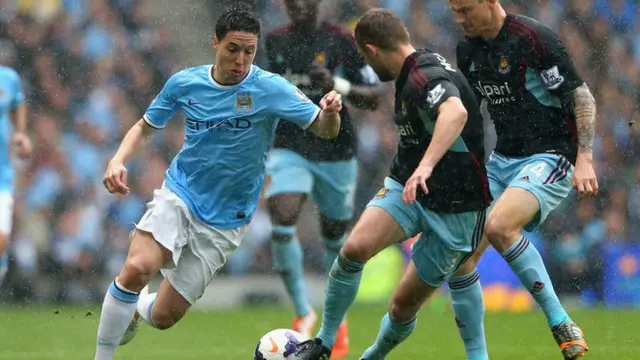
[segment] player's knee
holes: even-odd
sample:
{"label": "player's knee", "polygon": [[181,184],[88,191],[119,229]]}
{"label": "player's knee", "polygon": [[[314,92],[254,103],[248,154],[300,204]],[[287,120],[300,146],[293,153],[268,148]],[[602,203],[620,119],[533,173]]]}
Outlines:
{"label": "player's knee", "polygon": [[179,317],[176,317],[172,312],[167,310],[153,308],[152,318],[154,327],[160,330],[165,330],[170,328],[174,325],[179,321]]}
{"label": "player's knee", "polygon": [[454,276],[458,277],[459,276],[463,276],[472,273],[476,269],[480,256],[477,251],[463,264],[459,267]]}
{"label": "player's knee", "polygon": [[341,252],[342,256],[350,260],[354,261],[365,262],[372,258],[375,254],[366,244],[361,238],[356,235],[352,234],[351,235],[343,246]]}
{"label": "player's knee", "polygon": [[507,222],[500,218],[492,217],[490,216],[485,226],[485,234],[491,244],[499,250],[503,250],[504,247],[509,247],[511,242],[516,238],[519,233],[519,229],[513,229]]}
{"label": "player's knee", "polygon": [[144,256],[137,256],[135,257],[129,257],[126,261],[123,269],[118,277],[118,281],[126,288],[135,291],[141,290],[146,285],[157,270],[152,261],[148,261]]}
{"label": "player's knee", "polygon": [[272,220],[273,223],[278,225],[285,226],[295,226],[297,222],[297,218],[298,218],[297,214],[290,213],[284,212],[272,212],[271,216]]}
{"label": "player's knee", "polygon": [[294,226],[297,222],[304,198],[302,195],[288,195],[284,194],[282,195],[276,195],[268,200],[268,206],[272,221],[275,224],[285,226]]}
{"label": "player's knee", "polygon": [[325,220],[323,219],[321,228],[321,232],[324,239],[333,240],[340,240],[347,231],[349,225],[349,221],[341,221]]}
{"label": "player's knee", "polygon": [[417,298],[401,294],[395,294],[392,299],[390,304],[389,311],[389,315],[393,321],[398,322],[407,322],[414,318],[418,311],[422,303]]}
{"label": "player's knee", "polygon": [[7,236],[4,234],[0,234],[0,255],[4,254],[6,250],[8,242],[8,236]]}

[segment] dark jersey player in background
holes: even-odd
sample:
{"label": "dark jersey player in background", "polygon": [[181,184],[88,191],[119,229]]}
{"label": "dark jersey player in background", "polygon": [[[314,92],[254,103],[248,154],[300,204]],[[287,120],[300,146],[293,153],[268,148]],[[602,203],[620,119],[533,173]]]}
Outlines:
{"label": "dark jersey player in background", "polygon": [[[408,337],[415,328],[417,313],[424,302],[447,280],[452,288],[464,288],[466,283],[474,283],[477,279],[452,277],[457,268],[469,258],[480,242],[485,222],[485,213],[491,201],[485,169],[481,162],[484,154],[483,120],[473,91],[463,75],[438,54],[425,50],[416,50],[411,44],[409,34],[401,19],[390,10],[374,9],[363,15],[355,29],[356,42],[360,52],[382,81],[396,80],[395,113],[394,119],[400,138],[397,154],[384,187],[371,201],[351,233],[330,273],[327,286],[323,322],[317,338],[301,344],[293,359],[312,360],[329,359],[340,321],[356,296],[362,270],[369,259],[385,248],[421,233],[413,248],[412,259],[391,301],[389,312],[384,316],[376,342],[359,358],[370,360],[384,359],[390,351]],[[488,359],[485,344],[468,344],[466,330],[460,329],[470,359]],[[469,307],[453,305],[457,315]]]}
{"label": "dark jersey player in background", "polygon": [[[281,275],[288,293],[293,302],[296,314],[292,328],[307,336],[311,336],[317,317],[308,301],[303,278],[302,251],[296,235],[296,223],[305,200],[310,194],[320,210],[322,242],[325,250],[324,261],[326,270],[330,269],[343,243],[353,215],[353,203],[356,187],[358,167],[355,157],[357,142],[353,127],[346,109],[341,113],[342,125],[340,133],[336,139],[329,141],[310,135],[281,121],[277,130],[274,147],[269,156],[266,169],[269,180],[265,192],[273,225],[271,244],[274,266]],[[292,23],[267,34],[265,41],[269,71],[280,74],[296,86],[315,103],[319,101],[326,90],[336,90],[354,105],[361,108],[375,108],[379,97],[377,88],[369,85],[378,81],[375,75],[358,54],[351,34],[335,25],[318,21],[319,0],[286,0],[285,5]],[[346,321],[341,328],[334,358],[346,357],[348,349]]]}
{"label": "dark jersey player in background", "polygon": [[[497,145],[487,164],[492,195],[496,200],[492,206],[485,231],[488,240],[465,267],[467,272],[473,269],[488,243],[498,250],[536,300],[547,317],[548,323],[565,359],[575,359],[583,355],[588,348],[581,330],[572,321],[558,299],[539,253],[522,234],[522,230],[532,231],[576,188],[580,196],[594,196],[599,189],[592,163],[595,117],[595,102],[587,86],[579,76],[565,47],[553,31],[531,18],[506,13],[497,0],[450,0],[450,6],[467,36],[457,47],[458,66],[470,81],[479,100],[485,99],[497,133]],[[454,301],[464,301],[466,297],[481,297],[470,293],[454,295]],[[481,314],[481,303],[477,302],[478,314]]]}

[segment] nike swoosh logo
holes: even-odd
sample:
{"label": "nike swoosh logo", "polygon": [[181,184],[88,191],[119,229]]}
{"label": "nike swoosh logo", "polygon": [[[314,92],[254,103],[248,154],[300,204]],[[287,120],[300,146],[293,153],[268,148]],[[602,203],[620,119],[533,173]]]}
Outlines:
{"label": "nike swoosh logo", "polygon": [[188,103],[188,105],[192,106],[191,105],[199,104],[199,102],[194,102],[196,101],[189,100]]}
{"label": "nike swoosh logo", "polygon": [[272,347],[270,351],[272,353],[278,353],[279,348],[275,341],[274,342],[273,338],[269,337],[269,339],[271,343]]}

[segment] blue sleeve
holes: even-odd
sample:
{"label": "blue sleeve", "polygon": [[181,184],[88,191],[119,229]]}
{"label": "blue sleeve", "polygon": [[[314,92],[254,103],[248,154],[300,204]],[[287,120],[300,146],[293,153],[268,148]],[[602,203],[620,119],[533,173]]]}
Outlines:
{"label": "blue sleeve", "polygon": [[310,100],[302,91],[279,75],[271,76],[271,80],[267,88],[270,107],[275,116],[281,119],[292,122],[306,130],[315,120],[321,111],[319,107]]}
{"label": "blue sleeve", "polygon": [[24,103],[25,98],[21,81],[19,74],[16,72],[14,76],[14,86],[13,84],[14,90],[13,95],[11,103],[11,108],[15,108]]}
{"label": "blue sleeve", "polygon": [[167,80],[161,91],[152,102],[147,109],[143,117],[147,124],[152,127],[158,129],[164,128],[172,117],[176,113],[180,106],[178,102],[178,90],[179,92],[178,79],[181,73],[176,73]]}

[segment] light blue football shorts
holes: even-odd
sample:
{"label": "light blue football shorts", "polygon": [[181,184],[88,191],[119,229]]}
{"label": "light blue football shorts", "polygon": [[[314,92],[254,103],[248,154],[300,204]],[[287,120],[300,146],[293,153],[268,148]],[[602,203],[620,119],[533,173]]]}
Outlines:
{"label": "light blue football shorts", "polygon": [[477,248],[482,237],[486,218],[486,210],[457,213],[447,213],[435,212],[422,206],[416,202],[410,205],[405,204],[402,199],[403,185],[388,177],[384,181],[384,186],[367,205],[381,208],[388,212],[398,223],[405,233],[407,240],[421,233],[420,238],[413,244],[412,258],[422,282],[437,288],[450,278],[455,272],[473,253]]}
{"label": "light blue football shorts", "polygon": [[266,173],[267,177],[264,194],[266,198],[285,193],[302,193],[310,195],[324,216],[330,219],[341,221],[351,220],[353,216],[355,191],[357,182],[358,168],[357,160],[335,161],[318,162],[310,161],[294,151],[283,149],[273,149],[269,154],[266,164]]}
{"label": "light blue football shorts", "polygon": [[525,189],[534,195],[538,200],[540,207],[539,213],[530,223],[525,226],[525,231],[531,231],[544,222],[551,212],[557,208],[573,189],[572,178],[574,167],[568,159],[561,155],[551,154],[539,154],[519,158],[509,157],[493,152],[486,165],[491,193],[495,202],[508,187],[515,187]]}

